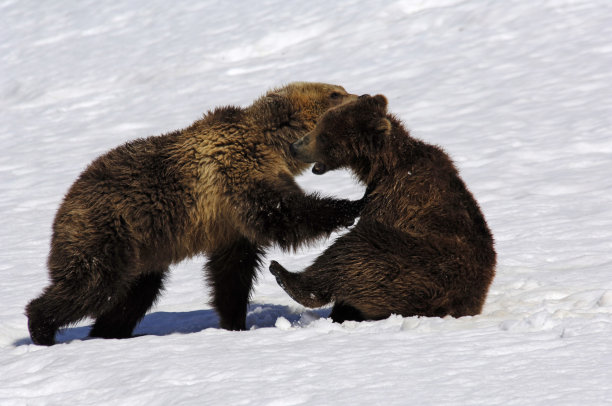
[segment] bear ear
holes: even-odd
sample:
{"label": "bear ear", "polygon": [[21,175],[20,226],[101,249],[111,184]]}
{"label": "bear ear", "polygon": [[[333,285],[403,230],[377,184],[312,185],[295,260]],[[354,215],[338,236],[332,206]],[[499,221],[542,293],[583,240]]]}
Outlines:
{"label": "bear ear", "polygon": [[383,108],[386,108],[388,104],[388,102],[385,96],[381,94],[379,94],[372,97],[372,98],[374,102],[378,105]]}
{"label": "bear ear", "polygon": [[386,136],[390,134],[391,133],[392,125],[390,121],[390,120],[385,117],[383,117],[377,120],[374,128],[377,133]]}

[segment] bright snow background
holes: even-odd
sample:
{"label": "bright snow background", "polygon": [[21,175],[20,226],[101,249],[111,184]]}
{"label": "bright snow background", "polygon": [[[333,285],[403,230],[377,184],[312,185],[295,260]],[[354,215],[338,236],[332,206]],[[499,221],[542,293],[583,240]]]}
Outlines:
{"label": "bright snow background", "polygon": [[[602,405],[612,401],[612,3],[608,0],[538,0],[327,1],[287,2],[283,0],[218,2],[160,1],[0,1],[0,273],[0,404],[372,405]],[[330,241],[295,254],[270,251],[255,289],[246,332],[220,331],[201,273],[204,257],[176,265],[164,296],[135,332],[144,336],[123,340],[86,340],[89,321],[65,331],[54,348],[31,346],[22,309],[47,283],[45,264],[53,216],[67,188],[94,157],[127,140],[186,127],[210,107],[229,104],[246,105],[271,87],[297,80],[337,82],[353,93],[386,93],[392,111],[401,117],[416,136],[444,147],[453,156],[466,182],[479,201],[497,240],[498,270],[482,315],[460,319],[392,318],[377,322],[334,324],[327,320],[328,310],[306,311],[286,296],[266,269],[271,258],[294,270],[305,268]],[[354,184],[348,173],[334,172],[319,178],[309,174],[299,179],[304,188],[357,199],[364,188]]]}

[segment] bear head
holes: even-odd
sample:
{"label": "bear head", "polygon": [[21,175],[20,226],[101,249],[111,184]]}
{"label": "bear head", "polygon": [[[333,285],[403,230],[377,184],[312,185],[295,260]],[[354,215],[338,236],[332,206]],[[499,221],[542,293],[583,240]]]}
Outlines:
{"label": "bear head", "polygon": [[280,118],[287,114],[293,125],[305,128],[309,131],[313,129],[317,120],[329,109],[357,99],[358,95],[350,94],[341,86],[331,84],[312,82],[294,82],[279,88],[273,89],[266,93],[263,99],[270,105],[276,116]]}
{"label": "bear head", "polygon": [[327,110],[357,99],[358,95],[350,94],[341,86],[329,84],[312,82],[293,82],[282,87],[276,88],[269,91],[247,108],[247,114],[261,127],[265,129],[262,133],[264,138],[263,142],[267,145],[277,148],[283,156],[292,174],[296,175],[307,169],[307,164],[298,160],[290,154],[289,145],[314,128],[316,123]]}
{"label": "bear head", "polygon": [[313,173],[320,174],[343,167],[350,167],[354,163],[364,158],[368,160],[378,152],[383,143],[384,138],[390,134],[392,126],[390,121],[387,117],[387,99],[382,95],[362,95],[355,100],[340,105],[327,111],[316,124],[315,128],[290,146],[291,154],[297,159],[306,163],[316,163],[313,167]]}

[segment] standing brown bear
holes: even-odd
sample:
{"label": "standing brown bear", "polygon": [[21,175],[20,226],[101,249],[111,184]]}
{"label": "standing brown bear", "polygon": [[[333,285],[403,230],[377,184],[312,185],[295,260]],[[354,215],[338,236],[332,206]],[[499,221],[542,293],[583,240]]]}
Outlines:
{"label": "standing brown bear", "polygon": [[26,311],[31,338],[35,344],[52,345],[57,329],[89,316],[96,319],[90,335],[108,338],[130,337],[134,327],[152,305],[161,290],[169,265],[200,253],[209,254],[206,272],[213,289],[212,303],[219,314],[221,327],[233,330],[245,329],[246,310],[252,285],[263,248],[275,242],[286,249],[325,235],[339,227],[352,224],[361,207],[361,203],[304,194],[292,177],[306,169],[307,165],[293,158],[288,146],[314,127],[316,120],[329,108],[357,98],[338,86],[325,84],[300,82],[270,91],[247,108],[229,107],[217,108],[184,130],[128,142],[93,161],[70,188],[55,217],[48,264],[51,283],[40,296],[28,304]]}
{"label": "standing brown bear", "polygon": [[357,225],[333,244],[302,273],[290,273],[274,260],[269,269],[290,296],[306,307],[319,307],[335,301],[331,316],[334,321],[380,319],[396,314],[407,316],[462,316],[480,314],[490,284],[494,276],[496,257],[492,235],[476,201],[465,185],[447,154],[439,148],[411,137],[398,119],[387,113],[387,101],[383,95],[372,96],[364,95],[357,100],[330,110],[323,116],[313,131],[290,146],[296,158],[306,162],[315,162],[313,173],[320,174],[341,167],[348,167],[371,191]]}

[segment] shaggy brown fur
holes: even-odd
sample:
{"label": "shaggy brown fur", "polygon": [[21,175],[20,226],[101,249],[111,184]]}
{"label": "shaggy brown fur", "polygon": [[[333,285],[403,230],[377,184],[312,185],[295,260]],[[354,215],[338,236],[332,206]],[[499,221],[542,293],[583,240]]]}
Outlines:
{"label": "shaggy brown fur", "polygon": [[455,317],[479,314],[493,277],[496,258],[492,236],[477,203],[465,185],[447,154],[437,147],[412,138],[395,117],[386,112],[387,100],[381,95],[373,97],[365,95],[355,101],[330,110],[321,119],[314,131],[292,145],[291,149],[298,158],[306,162],[316,162],[312,171],[320,174],[339,167],[348,167],[372,190],[362,211],[360,220],[353,230],[341,237],[302,273],[290,273],[274,261],[270,266],[270,270],[290,296],[305,306],[318,307],[335,301],[331,316],[334,321],[374,319],[387,318],[390,314],[432,316],[451,315]]}
{"label": "shaggy brown fur", "polygon": [[91,163],[69,190],[55,217],[48,265],[51,283],[38,298],[29,303],[26,309],[33,343],[51,345],[59,328],[89,316],[96,319],[90,335],[111,338],[129,337],[134,327],[152,305],[161,290],[169,265],[200,253],[209,254],[210,260],[205,269],[213,290],[212,303],[219,313],[221,327],[228,329],[245,329],[246,308],[253,281],[263,248],[275,242],[287,249],[328,234],[338,227],[352,224],[362,205],[358,202],[305,195],[292,178],[308,166],[290,156],[289,145],[314,127],[316,120],[329,108],[357,98],[338,86],[314,83],[295,83],[271,91],[246,108],[228,107],[218,108],[185,129],[164,135],[133,141],[112,150]]}

